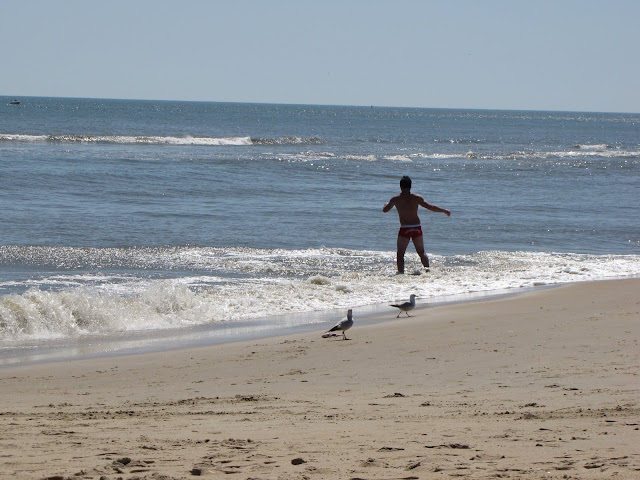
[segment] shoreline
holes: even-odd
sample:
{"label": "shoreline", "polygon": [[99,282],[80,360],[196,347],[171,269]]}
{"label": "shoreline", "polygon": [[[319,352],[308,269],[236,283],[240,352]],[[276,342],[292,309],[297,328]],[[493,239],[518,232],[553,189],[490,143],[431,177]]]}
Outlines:
{"label": "shoreline", "polygon": [[[237,323],[227,324],[200,325],[196,327],[173,330],[143,330],[107,335],[88,335],[78,338],[70,338],[45,343],[8,347],[0,355],[0,370],[6,367],[95,358],[114,357],[179,350],[256,340],[320,331],[330,328],[343,316],[341,311],[332,310],[289,314],[258,318]],[[512,288],[493,291],[481,291],[447,296],[440,300],[430,299],[426,302],[418,300],[415,313],[425,309],[462,303],[488,301],[494,299],[525,294],[529,292],[559,287],[565,284],[546,284],[516,289]],[[371,325],[392,320],[398,312],[387,303],[357,307],[358,325]],[[286,318],[292,318],[303,315],[314,319],[306,323],[290,325]]]}
{"label": "shoreline", "polygon": [[351,340],[322,339],[317,331],[172,351],[12,366],[0,369],[3,394],[0,398],[0,478],[187,479],[197,475],[215,479],[228,473],[244,479],[308,478],[321,480],[394,478],[431,479],[459,476],[472,479],[506,477],[542,479],[634,478],[640,475],[639,432],[640,402],[640,278],[571,284],[499,298],[416,309],[412,317],[363,326],[356,323],[347,336]]}

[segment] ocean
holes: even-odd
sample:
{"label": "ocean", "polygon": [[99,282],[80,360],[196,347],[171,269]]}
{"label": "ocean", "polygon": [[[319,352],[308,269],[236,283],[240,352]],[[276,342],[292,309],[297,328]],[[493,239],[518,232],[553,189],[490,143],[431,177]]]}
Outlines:
{"label": "ocean", "polygon": [[[9,97],[0,97],[0,365],[71,357],[209,344],[301,330],[324,330],[352,308],[356,322],[372,313],[389,311],[390,322],[395,316],[389,304],[417,295],[419,304],[427,305],[574,282],[639,276],[640,268],[640,114],[473,110],[149,101],[25,97],[15,106]],[[421,209],[420,216],[433,272],[421,275],[396,275],[395,248],[399,223],[396,212],[382,213],[382,206],[397,192],[401,175],[411,176],[414,190],[432,204],[452,210],[451,217]],[[411,244],[406,255],[406,272],[421,271],[419,260]]]}

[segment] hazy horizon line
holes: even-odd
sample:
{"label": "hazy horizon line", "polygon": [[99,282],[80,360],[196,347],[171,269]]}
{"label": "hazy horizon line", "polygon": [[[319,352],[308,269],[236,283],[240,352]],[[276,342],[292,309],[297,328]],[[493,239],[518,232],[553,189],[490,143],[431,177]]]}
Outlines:
{"label": "hazy horizon line", "polygon": [[159,102],[209,103],[230,104],[247,104],[292,106],[339,107],[378,108],[407,109],[444,110],[466,110],[489,111],[522,112],[578,113],[626,114],[635,115],[640,114],[640,112],[628,111],[607,111],[591,110],[587,109],[583,110],[557,110],[545,108],[517,108],[483,107],[437,107],[389,105],[379,104],[344,104],[322,103],[299,103],[295,102],[255,101],[211,100],[164,99],[151,98],[113,97],[89,96],[64,96],[42,95],[0,95],[0,97],[18,100],[22,98],[53,98],[60,99],[130,101]]}

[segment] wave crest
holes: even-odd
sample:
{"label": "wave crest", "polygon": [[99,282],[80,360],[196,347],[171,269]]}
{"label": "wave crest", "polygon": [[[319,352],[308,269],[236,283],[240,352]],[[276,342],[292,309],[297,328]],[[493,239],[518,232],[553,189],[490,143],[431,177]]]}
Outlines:
{"label": "wave crest", "polygon": [[115,293],[86,288],[79,288],[56,291],[41,290],[33,288],[22,294],[13,294],[0,297],[0,339],[37,338],[45,339],[62,338],[91,334],[101,334],[134,330],[167,329],[182,327],[199,323],[199,319],[205,312],[196,294],[185,286],[164,281],[153,284],[134,295],[124,296]]}
{"label": "wave crest", "polygon": [[[445,256],[432,255],[438,267],[429,274],[430,281],[417,283],[414,276],[395,276],[394,251],[380,252],[330,248],[300,250],[194,247],[178,247],[151,249],[89,249],[49,250],[45,248],[0,250],[0,266],[16,264],[59,265],[50,275],[28,279],[23,289],[4,281],[0,286],[13,293],[0,295],[0,347],[5,342],[117,334],[127,332],[171,329],[259,321],[269,317],[294,314],[294,318],[286,321],[305,323],[310,312],[343,310],[347,308],[371,306],[405,297],[407,290],[415,291],[424,302],[481,292],[494,292],[545,285],[640,275],[640,255],[603,255],[533,252],[483,251],[472,254]],[[90,268],[78,269],[78,264],[125,269],[137,267],[137,271],[97,274]],[[154,278],[149,276],[150,267],[180,272],[173,278]],[[77,258],[74,264],[67,263],[70,258]]]}
{"label": "wave crest", "polygon": [[271,145],[302,144],[320,144],[324,143],[322,139],[318,137],[303,138],[299,137],[287,137],[267,138],[263,138],[259,137],[257,138],[251,138],[252,144],[265,145]]}
{"label": "wave crest", "polygon": [[0,143],[6,142],[27,143],[74,143],[91,144],[162,145],[189,146],[229,146],[266,145],[309,144],[320,144],[324,141],[317,137],[304,138],[291,136],[274,138],[242,136],[234,137],[200,137],[186,136],[182,137],[172,136],[141,136],[119,135],[94,135],[72,134],[50,135],[6,134],[0,134]]}

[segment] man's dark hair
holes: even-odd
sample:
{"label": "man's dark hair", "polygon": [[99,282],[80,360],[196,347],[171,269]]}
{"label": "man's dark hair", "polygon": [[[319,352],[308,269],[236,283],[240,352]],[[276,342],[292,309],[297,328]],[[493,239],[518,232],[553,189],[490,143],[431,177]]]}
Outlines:
{"label": "man's dark hair", "polygon": [[410,177],[406,176],[403,176],[400,181],[400,188],[402,189],[406,188],[410,189],[412,183]]}

